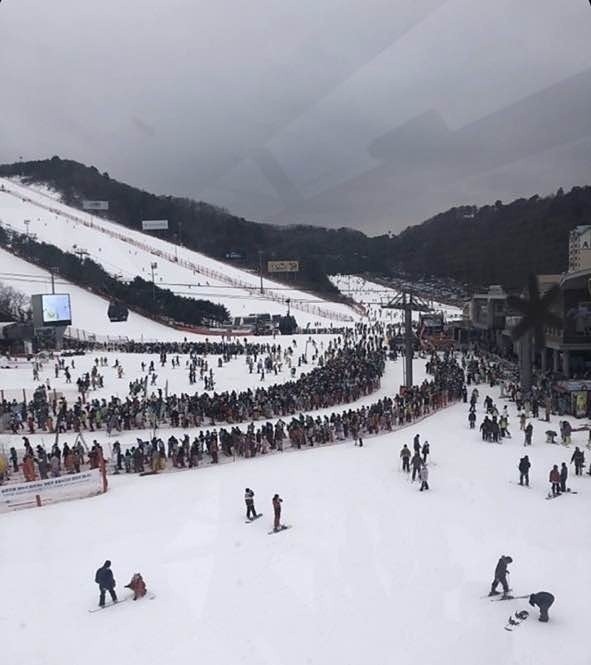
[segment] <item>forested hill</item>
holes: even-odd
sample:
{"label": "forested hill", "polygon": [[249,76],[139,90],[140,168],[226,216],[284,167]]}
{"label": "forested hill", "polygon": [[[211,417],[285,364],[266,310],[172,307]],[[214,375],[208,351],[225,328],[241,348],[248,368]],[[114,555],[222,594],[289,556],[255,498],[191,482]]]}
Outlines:
{"label": "forested hill", "polygon": [[492,205],[482,207],[468,206],[453,208],[432,218],[421,224],[407,229],[394,239],[391,267],[413,274],[431,274],[450,277],[474,285],[502,284],[508,287],[522,287],[529,273],[560,273],[566,271],[568,264],[568,247],[569,231],[578,225],[591,224],[591,187],[576,187],[566,194],[560,189],[552,196],[516,200],[506,205],[499,201]]}
{"label": "forested hill", "polygon": [[259,269],[259,250],[263,251],[264,260],[300,260],[300,273],[290,276],[290,281],[315,292],[336,297],[338,292],[325,275],[340,272],[361,272],[367,270],[369,265],[375,264],[381,272],[388,267],[377,254],[385,249],[382,243],[373,243],[377,255],[369,256],[371,242],[362,232],[346,229],[330,229],[308,226],[283,227],[248,221],[207,203],[170,196],[157,196],[114,180],[93,166],[89,167],[73,161],[54,157],[48,160],[24,162],[0,166],[0,176],[23,176],[27,182],[47,184],[62,195],[64,203],[80,208],[84,199],[109,201],[109,218],[131,228],[140,229],[142,219],[168,219],[170,231],[160,236],[175,241],[180,237],[181,243],[192,249],[221,260],[232,254],[236,266]]}
{"label": "forested hill", "polygon": [[21,176],[32,182],[46,183],[62,194],[65,203],[81,208],[82,199],[108,200],[110,205],[109,217],[131,228],[139,229],[143,219],[169,219],[171,240],[180,238],[183,245],[225,261],[228,254],[240,255],[237,266],[258,269],[260,249],[265,259],[300,260],[301,272],[294,276],[296,285],[333,297],[336,291],[325,275],[337,273],[371,273],[386,276],[402,272],[415,276],[432,276],[452,278],[476,287],[498,282],[510,288],[523,286],[530,272],[559,273],[567,269],[568,232],[577,225],[591,223],[591,187],[576,187],[566,194],[560,188],[555,195],[516,200],[508,204],[500,202],[483,207],[463,206],[453,208],[395,236],[368,237],[361,231],[296,225],[285,227],[248,221],[207,203],[170,196],[157,196],[114,180],[94,167],[55,157],[48,160],[23,162],[0,166],[0,176]]}

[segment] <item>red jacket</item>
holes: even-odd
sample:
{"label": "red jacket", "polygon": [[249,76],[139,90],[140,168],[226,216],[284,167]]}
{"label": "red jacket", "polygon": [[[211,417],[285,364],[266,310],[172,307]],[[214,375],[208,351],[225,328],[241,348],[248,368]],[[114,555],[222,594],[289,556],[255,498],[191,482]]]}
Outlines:
{"label": "red jacket", "polygon": [[551,469],[549,477],[549,481],[552,483],[559,483],[560,481],[560,473],[558,469]]}

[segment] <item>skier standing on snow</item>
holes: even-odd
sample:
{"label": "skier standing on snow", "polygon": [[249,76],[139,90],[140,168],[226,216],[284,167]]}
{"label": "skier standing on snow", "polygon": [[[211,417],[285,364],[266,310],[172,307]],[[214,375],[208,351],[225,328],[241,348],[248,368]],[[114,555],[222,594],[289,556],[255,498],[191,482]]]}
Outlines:
{"label": "skier standing on snow", "polygon": [[421,481],[421,485],[420,489],[421,493],[424,490],[429,490],[428,477],[429,479],[429,472],[428,468],[426,464],[422,464],[419,473],[419,477]]}
{"label": "skier standing on snow", "polygon": [[416,434],[413,441],[413,448],[415,453],[420,453],[421,447],[421,445],[419,439],[419,434]]}
{"label": "skier standing on snow", "polygon": [[246,516],[247,520],[252,520],[258,517],[254,504],[254,491],[249,488],[245,488],[245,492]]}
{"label": "skier standing on snow", "polygon": [[278,494],[275,494],[272,500],[273,507],[274,513],[274,531],[280,530],[281,526],[280,522],[281,514],[281,508],[282,500]]}
{"label": "skier standing on snow", "polygon": [[531,464],[527,455],[521,458],[518,467],[520,473],[520,477],[519,484],[522,486],[525,480],[525,485],[529,487],[529,471]]}
{"label": "skier standing on snow", "polygon": [[423,463],[421,457],[420,452],[415,452],[411,460],[412,470],[412,476],[411,480],[414,482],[415,478],[420,474],[420,469]]}
{"label": "skier standing on snow", "polygon": [[99,606],[104,608],[105,600],[105,593],[108,591],[114,604],[117,602],[117,596],[114,590],[116,584],[111,567],[111,560],[106,560],[103,566],[96,571],[95,577],[95,581],[99,586],[100,591]]}
{"label": "skier standing on snow", "polygon": [[560,488],[562,492],[566,492],[567,490],[567,484],[566,486],[568,475],[568,469],[567,464],[563,462],[561,466],[560,473]]}
{"label": "skier standing on snow", "polygon": [[577,446],[571,458],[571,463],[575,463],[575,475],[582,475],[583,469],[585,463],[584,454]]}
{"label": "skier standing on snow", "polygon": [[425,441],[422,447],[422,455],[424,464],[428,463],[427,462],[427,458],[430,453],[430,446],[428,441]]}
{"label": "skier standing on snow", "polygon": [[401,450],[400,455],[402,462],[402,471],[410,472],[409,462],[411,455],[411,451],[405,443]]}
{"label": "skier standing on snow", "polygon": [[475,427],[476,415],[475,411],[471,410],[470,411],[468,415],[469,427],[470,429],[474,429]]}
{"label": "skier standing on snow", "polygon": [[529,600],[529,604],[532,606],[537,606],[540,610],[540,614],[539,621],[544,622],[548,622],[549,618],[548,614],[548,610],[554,602],[555,598],[551,593],[542,591],[530,595]]}
{"label": "skier standing on snow", "polygon": [[560,473],[557,465],[554,465],[549,475],[549,481],[551,484],[551,492],[553,496],[560,495]]}
{"label": "skier standing on snow", "polygon": [[509,556],[503,555],[500,558],[495,569],[494,577],[489,594],[489,596],[498,595],[499,593],[496,589],[499,583],[501,584],[503,589],[503,597],[507,596],[509,592],[509,586],[507,580],[508,571],[506,566],[514,560]]}

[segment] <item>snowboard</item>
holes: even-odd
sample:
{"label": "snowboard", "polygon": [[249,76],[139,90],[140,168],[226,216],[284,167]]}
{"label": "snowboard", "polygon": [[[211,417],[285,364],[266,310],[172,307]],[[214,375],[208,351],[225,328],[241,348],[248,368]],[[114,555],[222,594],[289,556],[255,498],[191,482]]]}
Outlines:
{"label": "snowboard", "polygon": [[550,493],[545,497],[547,501],[548,500],[554,499],[559,497],[559,496],[571,494],[578,494],[578,491],[574,491],[568,488],[566,492],[562,492],[558,494],[554,495]]}
{"label": "snowboard", "polygon": [[[133,600],[133,596],[129,596],[116,602],[112,602],[107,603],[102,607],[98,607],[92,608],[88,610],[89,613],[93,613],[126,603],[127,602]],[[152,600],[156,598],[155,594],[147,592],[143,599],[147,599]],[[143,600],[141,598],[137,600]]]}
{"label": "snowboard", "polygon": [[249,524],[263,516],[263,513],[260,513],[255,516],[255,517],[251,519],[247,519],[244,523]]}
{"label": "snowboard", "polygon": [[281,525],[279,529],[277,531],[273,530],[269,531],[268,534],[268,535],[272,535],[286,530],[291,528],[291,525]]}
{"label": "snowboard", "polygon": [[530,613],[525,610],[519,611],[510,616],[504,628],[507,631],[511,632],[519,625],[524,622],[528,617]]}

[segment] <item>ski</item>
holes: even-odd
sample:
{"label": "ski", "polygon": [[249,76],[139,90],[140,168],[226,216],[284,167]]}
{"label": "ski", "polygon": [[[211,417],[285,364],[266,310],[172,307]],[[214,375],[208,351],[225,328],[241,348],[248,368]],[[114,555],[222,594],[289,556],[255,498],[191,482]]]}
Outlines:
{"label": "ski", "polygon": [[[116,602],[110,602],[101,607],[92,608],[88,610],[89,613],[93,613],[101,611],[114,606],[120,605],[129,601],[133,600],[132,596],[125,598]],[[152,600],[156,598],[155,594],[149,592],[142,598],[144,599]],[[143,600],[140,597],[138,600]]]}
{"label": "ski", "polygon": [[511,484],[521,487],[529,489],[531,489],[531,485],[520,484],[519,482],[511,480],[507,481]]}
{"label": "ski", "polygon": [[251,519],[247,519],[244,523],[249,524],[263,516],[263,515],[264,514],[260,513],[255,516],[255,517]]}
{"label": "ski", "polygon": [[292,525],[281,525],[279,529],[278,530],[274,530],[274,529],[269,532],[268,531],[268,535],[272,535],[278,533],[279,533],[292,527],[290,526]]}
{"label": "ski", "polygon": [[529,594],[527,595],[521,595],[517,596],[511,595],[503,596],[496,598],[490,598],[491,602],[495,602],[508,601],[512,600],[529,598]]}

